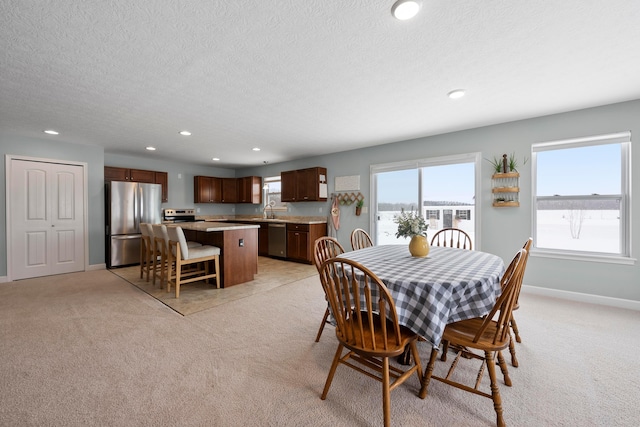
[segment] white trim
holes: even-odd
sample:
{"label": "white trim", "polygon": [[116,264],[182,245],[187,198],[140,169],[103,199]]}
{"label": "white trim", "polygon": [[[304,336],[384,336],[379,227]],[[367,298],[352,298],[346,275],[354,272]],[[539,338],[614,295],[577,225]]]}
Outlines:
{"label": "white trim", "polygon": [[106,268],[106,264],[104,263],[100,263],[102,264],[93,264],[89,265],[86,269],[86,271],[92,271],[105,270]]}
{"label": "white trim", "polygon": [[614,264],[633,265],[636,263],[637,259],[633,258],[614,255],[609,256],[589,253],[573,253],[566,251],[556,251],[544,249],[533,249],[530,254],[533,257],[560,259],[589,262],[597,262]]}
{"label": "white trim", "polygon": [[640,311],[640,301],[630,300],[603,296],[581,293],[526,285],[522,285],[522,291],[526,294],[538,295],[578,302],[588,303],[638,311]]}
{"label": "white trim", "polygon": [[6,224],[6,246],[7,276],[5,276],[8,282],[12,281],[11,277],[12,263],[10,247],[11,241],[11,211],[10,207],[11,201],[12,169],[11,165],[13,160],[17,160],[47,163],[70,165],[82,167],[83,171],[83,187],[84,191],[83,198],[83,208],[84,248],[84,271],[87,271],[89,266],[89,241],[88,218],[88,163],[46,158],[39,158],[27,156],[5,154],[5,176],[6,190],[5,194]]}
{"label": "white trim", "polygon": [[631,142],[631,131],[625,131],[623,132],[585,137],[572,138],[568,139],[545,142],[533,143],[532,146],[532,152],[547,151],[555,149],[563,149],[616,143]]}

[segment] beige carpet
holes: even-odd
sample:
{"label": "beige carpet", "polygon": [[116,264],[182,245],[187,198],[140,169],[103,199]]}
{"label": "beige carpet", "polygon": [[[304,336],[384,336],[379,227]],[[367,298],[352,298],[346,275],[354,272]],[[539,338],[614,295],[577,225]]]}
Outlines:
{"label": "beige carpet", "polygon": [[226,288],[218,289],[211,285],[203,282],[197,282],[181,285],[180,297],[176,300],[174,288],[169,294],[165,288],[160,288],[159,280],[154,287],[151,277],[147,283],[146,278],[140,278],[140,266],[135,266],[111,269],[109,271],[121,277],[168,306],[182,315],[188,315],[262,292],[317,274],[315,266],[311,265],[284,261],[267,257],[258,257],[258,273],[252,281]]}
{"label": "beige carpet", "polygon": [[[0,284],[0,426],[220,426],[382,426],[381,384],[341,365],[325,402],[319,399],[337,343],[330,326],[317,344],[313,340],[326,305],[317,275],[283,285],[183,317],[139,289],[107,270],[40,278]],[[513,387],[500,386],[507,425],[520,427],[559,426],[639,426],[640,374],[636,364],[640,338],[640,312],[570,302],[523,293],[517,314],[523,342],[517,345],[520,367],[510,369]],[[425,400],[418,399],[419,382],[413,377],[391,393],[391,419],[394,426],[496,426],[492,402],[434,381]],[[425,361],[430,350],[420,342],[420,353]],[[474,373],[466,364],[460,368],[474,381]],[[447,368],[439,361],[435,367],[440,373]]]}

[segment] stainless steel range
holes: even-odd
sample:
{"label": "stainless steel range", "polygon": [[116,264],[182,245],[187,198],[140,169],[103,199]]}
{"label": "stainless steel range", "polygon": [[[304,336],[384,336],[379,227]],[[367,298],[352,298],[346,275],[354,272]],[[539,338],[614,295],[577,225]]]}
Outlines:
{"label": "stainless steel range", "polygon": [[163,210],[163,222],[177,223],[184,222],[200,222],[204,220],[196,220],[195,209],[167,209],[169,208]]}

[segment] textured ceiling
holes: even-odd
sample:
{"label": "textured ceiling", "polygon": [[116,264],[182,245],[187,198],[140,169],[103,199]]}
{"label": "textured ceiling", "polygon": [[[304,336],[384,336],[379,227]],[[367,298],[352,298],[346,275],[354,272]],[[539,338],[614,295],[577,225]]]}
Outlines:
{"label": "textured ceiling", "polygon": [[[398,21],[389,14],[394,0],[238,0],[234,1],[116,0],[59,1],[55,0],[3,0],[0,4],[0,132],[102,146],[107,153],[143,155],[222,167],[239,167],[283,161],[640,98],[640,0],[494,0],[422,1],[422,12],[411,21]],[[445,94],[456,88],[466,88],[467,97],[451,101]],[[61,135],[48,138],[42,130],[57,129]],[[190,138],[177,135],[183,128],[194,133]],[[147,145],[156,146],[157,152],[144,151]]]}

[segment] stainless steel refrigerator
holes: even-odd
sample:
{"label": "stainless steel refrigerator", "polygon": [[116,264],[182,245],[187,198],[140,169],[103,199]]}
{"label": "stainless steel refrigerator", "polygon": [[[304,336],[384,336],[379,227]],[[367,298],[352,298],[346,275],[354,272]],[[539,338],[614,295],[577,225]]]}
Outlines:
{"label": "stainless steel refrigerator", "polygon": [[106,198],[106,261],[108,267],[115,267],[140,263],[140,246],[141,238],[140,223],[149,223],[156,224],[161,222],[162,185],[158,184],[113,181],[107,183],[105,188]]}

